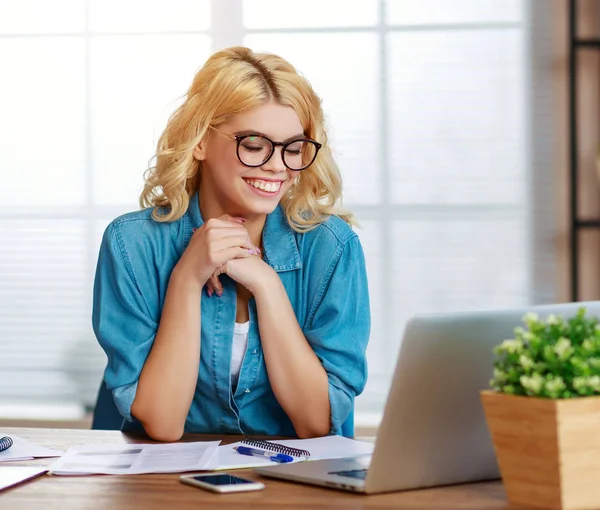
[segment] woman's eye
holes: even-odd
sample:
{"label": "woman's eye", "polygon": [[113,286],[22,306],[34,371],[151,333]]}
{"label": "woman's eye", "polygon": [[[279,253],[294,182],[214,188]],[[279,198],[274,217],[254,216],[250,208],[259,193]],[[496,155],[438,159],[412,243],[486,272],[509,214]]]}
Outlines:
{"label": "woman's eye", "polygon": [[302,142],[295,142],[287,147],[286,150],[286,154],[290,155],[291,156],[297,156],[301,155],[303,147],[303,146]]}
{"label": "woman's eye", "polygon": [[265,149],[263,148],[265,147],[258,146],[254,146],[242,145],[243,149],[248,151],[251,152],[259,152]]}

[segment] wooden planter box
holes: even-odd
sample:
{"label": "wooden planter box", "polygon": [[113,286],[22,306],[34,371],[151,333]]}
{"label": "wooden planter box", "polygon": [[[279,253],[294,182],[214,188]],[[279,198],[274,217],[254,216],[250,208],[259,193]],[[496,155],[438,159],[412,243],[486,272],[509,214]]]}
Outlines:
{"label": "wooden planter box", "polygon": [[600,397],[588,397],[556,400],[507,395],[491,391],[482,391],[481,397],[508,500],[510,504],[550,509],[579,510],[600,508]]}

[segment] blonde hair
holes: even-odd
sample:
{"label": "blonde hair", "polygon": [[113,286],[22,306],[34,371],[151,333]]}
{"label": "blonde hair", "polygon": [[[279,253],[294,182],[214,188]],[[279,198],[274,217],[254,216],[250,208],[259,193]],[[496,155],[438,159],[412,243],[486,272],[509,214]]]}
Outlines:
{"label": "blonde hair", "polygon": [[217,127],[234,115],[253,107],[273,101],[293,108],[300,119],[305,135],[321,143],[322,147],[312,165],[298,174],[298,179],[281,201],[290,226],[300,232],[308,231],[334,214],[354,225],[352,214],[341,210],[342,181],[340,173],[327,142],[321,102],[308,81],[298,73],[294,67],[281,57],[271,54],[255,53],[245,47],[233,47],[214,53],[197,73],[182,105],[175,110],[158,142],[155,165],[147,170],[139,204],[143,207],[154,207],[153,216],[156,221],[175,221],[187,211],[190,198],[200,186],[201,163],[193,157],[193,150],[206,135],[210,127]]}

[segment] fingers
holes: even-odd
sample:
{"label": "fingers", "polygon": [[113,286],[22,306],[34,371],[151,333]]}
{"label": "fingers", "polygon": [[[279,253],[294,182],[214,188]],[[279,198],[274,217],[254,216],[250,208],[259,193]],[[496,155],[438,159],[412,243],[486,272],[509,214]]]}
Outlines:
{"label": "fingers", "polygon": [[[232,246],[234,247],[229,247],[222,250],[217,253],[214,258],[215,265],[216,267],[215,272],[217,271],[228,262],[233,259],[247,258],[252,256],[257,253],[253,250],[248,249],[237,246]],[[221,274],[226,271],[224,270],[216,274]],[[252,250],[255,253],[251,253]]]}
{"label": "fingers", "polygon": [[206,290],[209,297],[211,297],[214,292],[220,297],[223,291],[223,287],[219,279],[219,275],[227,272],[227,264],[222,264],[224,265],[218,267],[208,280],[206,283]]}
{"label": "fingers", "polygon": [[255,248],[246,229],[238,223],[231,221],[219,220],[210,220],[202,227],[203,231],[202,234],[213,250],[219,250],[229,246],[237,245],[249,249]]}
{"label": "fingers", "polygon": [[221,251],[225,249],[237,246],[248,250],[252,250],[256,251],[255,247],[247,236],[228,236],[215,241],[212,245],[211,250],[216,252]]}
{"label": "fingers", "polygon": [[242,224],[246,222],[245,218],[240,217],[234,217],[228,214],[225,214],[219,217],[219,218],[226,221],[230,221],[235,222],[239,224]]}
{"label": "fingers", "polygon": [[241,220],[236,222],[234,218],[230,219],[232,220],[221,218],[210,219],[199,228],[192,228],[193,237],[194,236],[206,231],[210,230],[217,231],[225,229],[230,229],[236,230],[240,234],[247,233],[246,229],[243,228]]}
{"label": "fingers", "polygon": [[[251,255],[260,253],[260,250],[254,246],[246,229],[239,224],[229,221],[219,220],[211,221],[200,228],[202,231],[195,231],[196,241],[205,247],[206,259],[213,268],[226,262],[223,255],[223,251],[234,247],[249,250]],[[227,225],[223,228],[221,225]]]}
{"label": "fingers", "polygon": [[205,284],[206,290],[208,297],[211,297],[214,292],[214,286],[211,281],[211,279],[209,279]]}
{"label": "fingers", "polygon": [[[215,272],[211,277],[208,282],[212,288],[215,293],[219,296],[221,296],[223,291],[223,288],[221,284],[216,271]],[[209,295],[209,296],[212,295],[212,291]],[[217,271],[220,269],[218,267]]]}
{"label": "fingers", "polygon": [[217,268],[211,276],[207,282],[207,292],[210,298],[214,292],[220,297],[223,292],[223,287],[220,281],[219,276],[227,273],[227,262]]}
{"label": "fingers", "polygon": [[205,227],[212,228],[216,227],[219,228],[238,228],[244,224],[246,220],[242,218],[237,217],[233,217],[227,214],[225,214],[217,218],[212,218],[207,221],[204,225]]}
{"label": "fingers", "polygon": [[219,264],[205,284],[207,293],[210,298],[213,294],[217,294],[220,298],[223,292],[223,287],[219,278],[219,276],[228,272],[228,262],[234,259],[239,259],[252,257],[256,252],[238,247],[232,247],[222,251],[221,255],[223,258],[223,263]]}
{"label": "fingers", "polygon": [[[216,218],[210,219],[194,232],[188,248],[200,262],[199,266],[206,290],[209,297],[214,293],[221,295],[223,289],[218,277],[226,270],[228,261],[238,258],[245,258],[260,254],[260,249],[253,244],[249,234],[242,224],[247,220],[226,214]],[[207,274],[211,275],[206,279]]]}
{"label": "fingers", "polygon": [[227,220],[222,218],[215,218],[208,220],[205,224],[206,227],[211,228],[240,228],[242,224],[241,222],[231,220]]}

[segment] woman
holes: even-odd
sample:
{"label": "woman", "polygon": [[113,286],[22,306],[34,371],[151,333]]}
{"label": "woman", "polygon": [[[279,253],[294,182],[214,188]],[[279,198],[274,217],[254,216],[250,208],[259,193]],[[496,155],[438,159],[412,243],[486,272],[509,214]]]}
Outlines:
{"label": "woman", "polygon": [[145,209],[116,218],[108,227],[102,240],[94,288],[93,325],[97,338],[109,358],[104,377],[127,427],[139,421],[148,435],[157,440],[176,441],[185,433],[244,433],[308,437],[339,433],[366,381],[366,348],[371,325],[364,257],[360,242],[350,227],[351,216],[336,209],[341,198],[341,179],[327,143],[320,101],[307,81],[284,59],[237,46],[214,54],[197,74],[182,104],[172,115],[158,143],[156,165],[148,171],[140,202]]}

